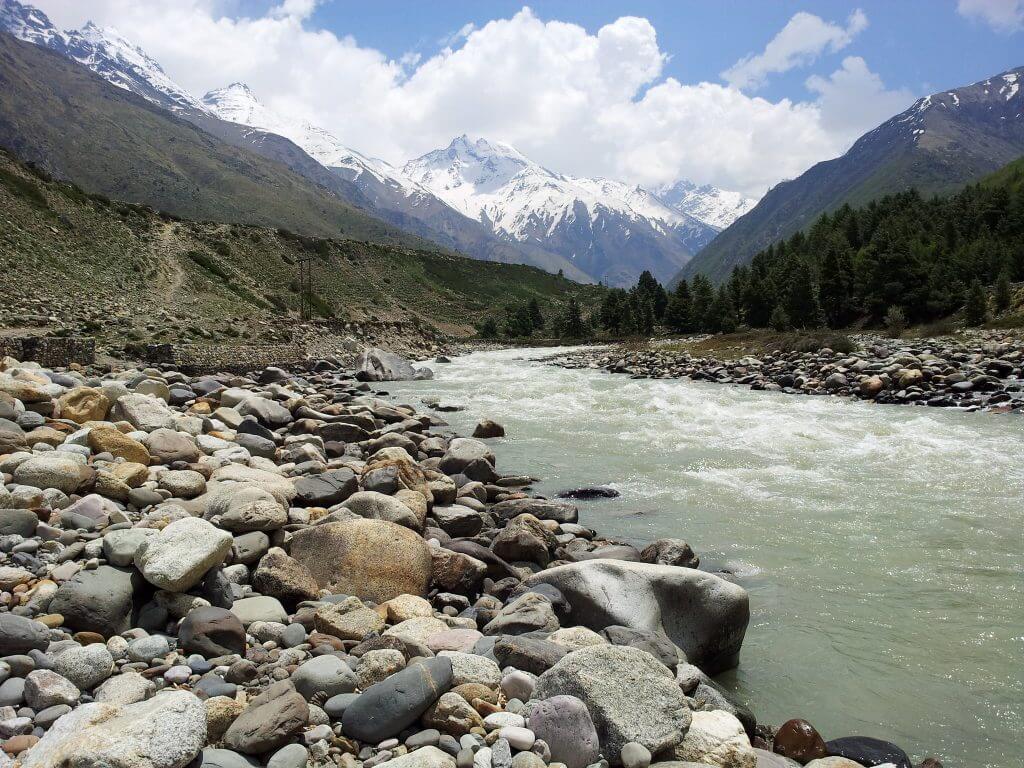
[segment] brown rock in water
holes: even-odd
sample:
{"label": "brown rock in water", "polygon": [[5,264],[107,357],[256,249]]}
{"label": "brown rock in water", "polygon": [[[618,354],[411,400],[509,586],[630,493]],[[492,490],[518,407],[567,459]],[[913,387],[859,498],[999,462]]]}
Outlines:
{"label": "brown rock in water", "polygon": [[58,400],[60,417],[81,424],[91,421],[100,421],[104,420],[111,404],[109,400],[101,390],[83,386],[74,388],[63,394]]}
{"label": "brown rock in water", "polygon": [[382,520],[362,519],[315,526],[295,533],[290,546],[290,555],[308,569],[320,587],[380,603],[402,594],[426,596],[432,572],[431,548],[419,535],[405,527]]}
{"label": "brown rock in water", "polygon": [[698,567],[700,561],[686,541],[675,538],[664,538],[656,541],[644,548],[640,555],[640,561],[647,563],[694,568]]}
{"label": "brown rock in water", "polygon": [[481,438],[485,439],[490,438],[502,437],[506,434],[503,426],[489,419],[484,419],[477,424],[472,435],[473,438]]}
{"label": "brown rock in water", "polygon": [[828,756],[824,740],[810,723],[802,719],[791,719],[781,726],[775,736],[773,747],[774,752],[797,761],[802,764],[806,764],[812,760]]}

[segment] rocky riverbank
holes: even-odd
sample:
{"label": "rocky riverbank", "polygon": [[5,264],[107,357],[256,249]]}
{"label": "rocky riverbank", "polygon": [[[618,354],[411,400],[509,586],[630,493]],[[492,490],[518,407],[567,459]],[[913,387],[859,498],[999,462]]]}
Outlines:
{"label": "rocky riverbank", "polygon": [[595,368],[639,378],[678,378],[746,386],[754,389],[792,394],[846,396],[882,403],[1008,412],[1024,411],[1024,341],[1000,334],[977,335],[962,341],[946,338],[907,341],[864,335],[851,337],[858,347],[852,352],[838,352],[827,347],[808,352],[780,350],[733,359],[670,350],[653,345],[643,349],[611,348],[585,348],[552,358],[551,363],[568,368]]}
{"label": "rocky riverbank", "polygon": [[685,540],[662,539],[641,550],[608,540],[581,524],[575,503],[529,496],[529,477],[501,474],[485,436],[501,435],[500,425],[484,421],[473,438],[455,437],[438,417],[389,400],[335,362],[324,360],[292,372],[270,368],[252,374],[191,377],[169,369],[51,370],[5,358],[0,365],[0,762],[31,768],[104,765],[113,768],[215,768],[331,766],[346,768],[582,768],[589,766],[758,768],[912,765],[901,749],[860,736],[825,741],[803,720],[770,729],[708,677],[736,665],[749,616],[748,594],[724,575],[697,570],[699,560]]}

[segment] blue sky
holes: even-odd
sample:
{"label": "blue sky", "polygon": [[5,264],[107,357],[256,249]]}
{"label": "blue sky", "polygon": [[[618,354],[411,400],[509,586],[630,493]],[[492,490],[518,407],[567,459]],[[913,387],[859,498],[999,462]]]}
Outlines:
{"label": "blue sky", "polygon": [[963,85],[1024,64],[1024,0],[868,0],[854,4],[825,0],[640,1],[534,2],[448,0],[444,2],[320,0],[35,0],[61,27],[75,27],[89,19],[115,28],[157,60],[171,77],[197,96],[236,81],[245,82],[273,112],[325,128],[348,146],[397,165],[446,144],[462,133],[508,142],[533,159],[561,173],[608,177],[652,187],[684,178],[757,197],[774,184],[845,151],[855,139],[929,92]]}
{"label": "blue sky", "polygon": [[[313,24],[348,35],[397,59],[411,50],[428,57],[468,22],[480,27],[492,19],[511,17],[526,4],[543,19],[571,20],[591,32],[623,15],[647,17],[657,31],[659,45],[672,57],[664,72],[684,82],[719,79],[719,74],[742,56],[759,50],[798,11],[809,11],[828,20],[843,20],[856,8],[864,9],[871,23],[848,50],[825,57],[811,71],[825,72],[847,52],[863,56],[889,87],[904,87],[918,95],[971,82],[1024,63],[1024,34],[996,30],[983,21],[959,15],[953,0],[872,0],[856,3],[821,0],[813,2],[746,0],[727,0],[723,2],[690,2],[665,0],[630,2],[608,0],[528,2],[450,0],[432,3],[407,0],[381,0],[371,3],[337,0],[322,4],[311,18]],[[772,98],[804,98],[807,69],[796,69],[772,78],[760,94]]]}

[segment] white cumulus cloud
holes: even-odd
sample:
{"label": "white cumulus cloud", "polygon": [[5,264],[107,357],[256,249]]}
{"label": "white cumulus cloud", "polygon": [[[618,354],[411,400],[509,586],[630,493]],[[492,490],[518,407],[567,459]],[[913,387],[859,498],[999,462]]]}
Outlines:
{"label": "white cumulus cloud", "polygon": [[959,13],[965,17],[979,19],[990,25],[994,29],[1001,32],[1010,33],[1024,29],[1024,0],[958,0],[957,9]]}
{"label": "white cumulus cloud", "polygon": [[811,63],[827,50],[834,52],[847,47],[859,33],[868,27],[867,15],[858,8],[850,16],[845,26],[825,21],[818,16],[805,12],[797,12],[766,46],[763,52],[746,56],[722,73],[723,79],[741,90],[755,89],[763,85],[768,75],[780,73]]}
{"label": "white cumulus cloud", "polygon": [[[646,185],[688,178],[757,196],[782,178],[793,178],[815,162],[841,154],[853,139],[889,115],[881,111],[910,98],[902,92],[889,92],[861,59],[852,58],[828,78],[811,78],[806,101],[770,100],[745,93],[733,83],[684,83],[663,74],[667,58],[648,19],[621,17],[591,33],[577,24],[541,19],[527,7],[509,18],[463,28],[434,55],[392,58],[349,37],[311,26],[315,0],[282,0],[260,17],[228,13],[223,0],[92,0],[36,0],[61,27],[79,26],[89,19],[116,28],[160,62],[171,77],[196,95],[235,81],[246,82],[271,109],[325,126],[350,147],[398,164],[468,133],[511,143],[536,161],[563,173],[606,176]],[[844,26],[816,24],[815,50],[844,47],[867,22],[857,11]],[[789,52],[762,70],[777,71],[781,61],[813,54]],[[870,107],[854,108],[863,97],[872,99]]]}

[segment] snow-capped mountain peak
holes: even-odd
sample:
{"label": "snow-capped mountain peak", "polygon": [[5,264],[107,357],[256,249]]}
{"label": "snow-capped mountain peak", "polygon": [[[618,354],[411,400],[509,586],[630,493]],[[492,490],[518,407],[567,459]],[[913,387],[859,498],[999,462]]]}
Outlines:
{"label": "snow-capped mountain peak", "polygon": [[52,49],[79,62],[116,86],[135,93],[164,108],[172,111],[193,110],[204,111],[201,103],[169,77],[158,63],[112,28],[102,28],[90,21],[79,30],[60,31],[42,11],[14,0],[0,0],[0,28],[23,40]]}
{"label": "snow-capped mountain peak", "polygon": [[330,132],[302,119],[285,117],[264,105],[248,85],[236,82],[225,87],[208,92],[202,99],[203,107],[221,119],[252,127],[288,138],[323,166],[346,171],[348,176],[355,178],[367,173],[379,181],[404,190],[408,195],[416,192],[399,172],[383,160],[368,157],[344,145]]}
{"label": "snow-capped mountain peak", "polygon": [[719,230],[723,230],[754,207],[757,200],[745,197],[740,193],[720,189],[711,185],[698,186],[691,181],[683,179],[674,183],[657,187],[652,190],[662,202],[674,210],[687,214]]}

